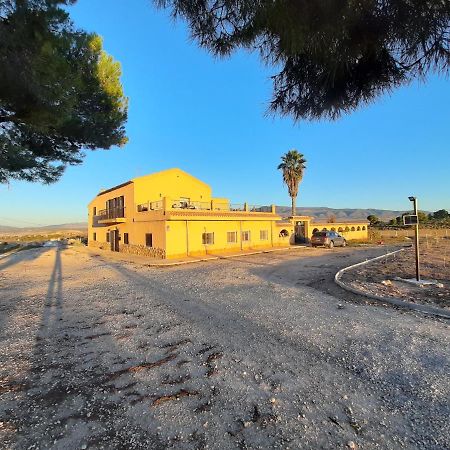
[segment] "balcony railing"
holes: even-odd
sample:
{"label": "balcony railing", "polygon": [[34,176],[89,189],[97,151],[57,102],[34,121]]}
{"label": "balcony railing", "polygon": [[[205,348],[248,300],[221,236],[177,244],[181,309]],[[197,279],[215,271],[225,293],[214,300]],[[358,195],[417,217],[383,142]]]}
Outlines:
{"label": "balcony railing", "polygon": [[150,201],[137,205],[137,212],[144,212],[161,210],[165,209],[170,210],[186,210],[209,211],[224,211],[239,212],[272,213],[272,206],[267,206],[240,204],[231,204],[227,202],[218,202],[213,200],[208,202],[174,199],[164,198],[166,199],[155,201]]}
{"label": "balcony railing", "polygon": [[157,210],[162,210],[163,208],[163,204],[162,200],[158,200],[160,201],[147,202],[142,204],[138,204],[137,207],[137,211],[139,212],[143,212]]}
{"label": "balcony railing", "polygon": [[266,206],[250,205],[249,207],[249,211],[252,212],[272,212],[272,207],[270,206]]}
{"label": "balcony railing", "polygon": [[211,202],[190,201],[180,200],[173,200],[171,206],[174,209],[179,209],[200,210],[211,210]]}
{"label": "balcony railing", "polygon": [[96,216],[97,220],[108,220],[120,218],[124,218],[125,216],[125,207],[117,207],[119,208],[115,208],[100,210]]}

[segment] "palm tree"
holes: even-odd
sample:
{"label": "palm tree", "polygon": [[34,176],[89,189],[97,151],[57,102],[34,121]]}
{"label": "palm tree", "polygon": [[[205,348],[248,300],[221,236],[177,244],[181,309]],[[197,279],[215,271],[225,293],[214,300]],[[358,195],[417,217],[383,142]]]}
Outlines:
{"label": "palm tree", "polygon": [[282,162],[279,164],[278,169],[282,171],[283,177],[283,181],[288,188],[288,191],[292,201],[292,216],[296,216],[296,198],[298,194],[298,188],[304,174],[306,160],[304,159],[304,155],[294,149],[289,151],[281,157]]}

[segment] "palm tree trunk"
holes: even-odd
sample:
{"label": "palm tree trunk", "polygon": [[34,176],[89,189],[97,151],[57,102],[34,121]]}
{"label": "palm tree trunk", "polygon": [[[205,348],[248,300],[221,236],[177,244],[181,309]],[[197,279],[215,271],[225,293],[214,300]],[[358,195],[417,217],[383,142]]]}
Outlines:
{"label": "palm tree trunk", "polygon": [[296,214],[296,197],[292,196],[291,198],[292,204],[292,216],[295,216]]}

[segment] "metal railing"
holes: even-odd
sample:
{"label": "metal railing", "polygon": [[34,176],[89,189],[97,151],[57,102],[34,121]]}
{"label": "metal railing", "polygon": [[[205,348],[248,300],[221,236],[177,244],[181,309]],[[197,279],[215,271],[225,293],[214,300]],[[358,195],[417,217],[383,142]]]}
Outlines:
{"label": "metal railing", "polygon": [[270,206],[264,206],[254,205],[250,205],[249,207],[249,211],[252,212],[272,212],[272,207]]}
{"label": "metal railing", "polygon": [[157,210],[162,210],[163,208],[163,204],[162,200],[158,200],[160,201],[149,201],[145,203],[137,205],[137,211],[139,212],[143,212]]}
{"label": "metal railing", "polygon": [[[251,205],[246,208],[246,204],[231,204],[227,202],[217,202],[211,201],[207,202],[197,201],[191,201],[176,199],[171,199],[167,205],[168,209],[196,210],[201,211],[221,211],[244,212],[246,211],[251,212],[259,212],[272,213],[272,207],[270,206]],[[143,212],[161,210],[163,209],[163,200],[156,201],[150,201],[137,205],[137,212]]]}
{"label": "metal railing", "polygon": [[118,207],[114,208],[107,209],[101,210],[99,210],[97,215],[95,217],[99,220],[106,220],[120,218],[124,218],[125,216],[125,207]]}
{"label": "metal railing", "polygon": [[230,211],[245,211],[245,204],[230,204],[229,209],[230,207]]}
{"label": "metal railing", "polygon": [[179,209],[200,210],[211,210],[211,202],[190,201],[178,200],[173,200],[171,206],[174,209]]}

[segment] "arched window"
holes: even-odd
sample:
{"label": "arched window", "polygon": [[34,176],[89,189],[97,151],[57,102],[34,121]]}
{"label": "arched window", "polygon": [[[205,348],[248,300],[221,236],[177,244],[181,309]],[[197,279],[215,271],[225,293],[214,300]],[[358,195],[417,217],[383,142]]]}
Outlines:
{"label": "arched window", "polygon": [[289,232],[285,229],[284,229],[280,231],[279,236],[282,237],[287,237],[289,236]]}
{"label": "arched window", "polygon": [[361,229],[359,225],[357,228],[357,231],[360,231]]}
{"label": "arched window", "polygon": [[351,227],[351,231],[355,231],[355,227]]}
{"label": "arched window", "polygon": [[318,228],[314,228],[313,230],[313,234],[319,231],[319,229]]}
{"label": "arched window", "polygon": [[335,232],[333,231],[335,231],[337,230],[333,227],[332,226],[331,231]]}
{"label": "arched window", "polygon": [[326,227],[325,227],[321,230],[324,231],[328,231]]}
{"label": "arched window", "polygon": [[362,230],[366,230],[366,227],[364,226],[363,225]]}
{"label": "arched window", "polygon": [[346,232],[349,232],[350,230],[351,229],[347,226],[345,229]]}
{"label": "arched window", "polygon": [[338,230],[338,232],[342,232],[345,230],[341,227],[339,227]]}

